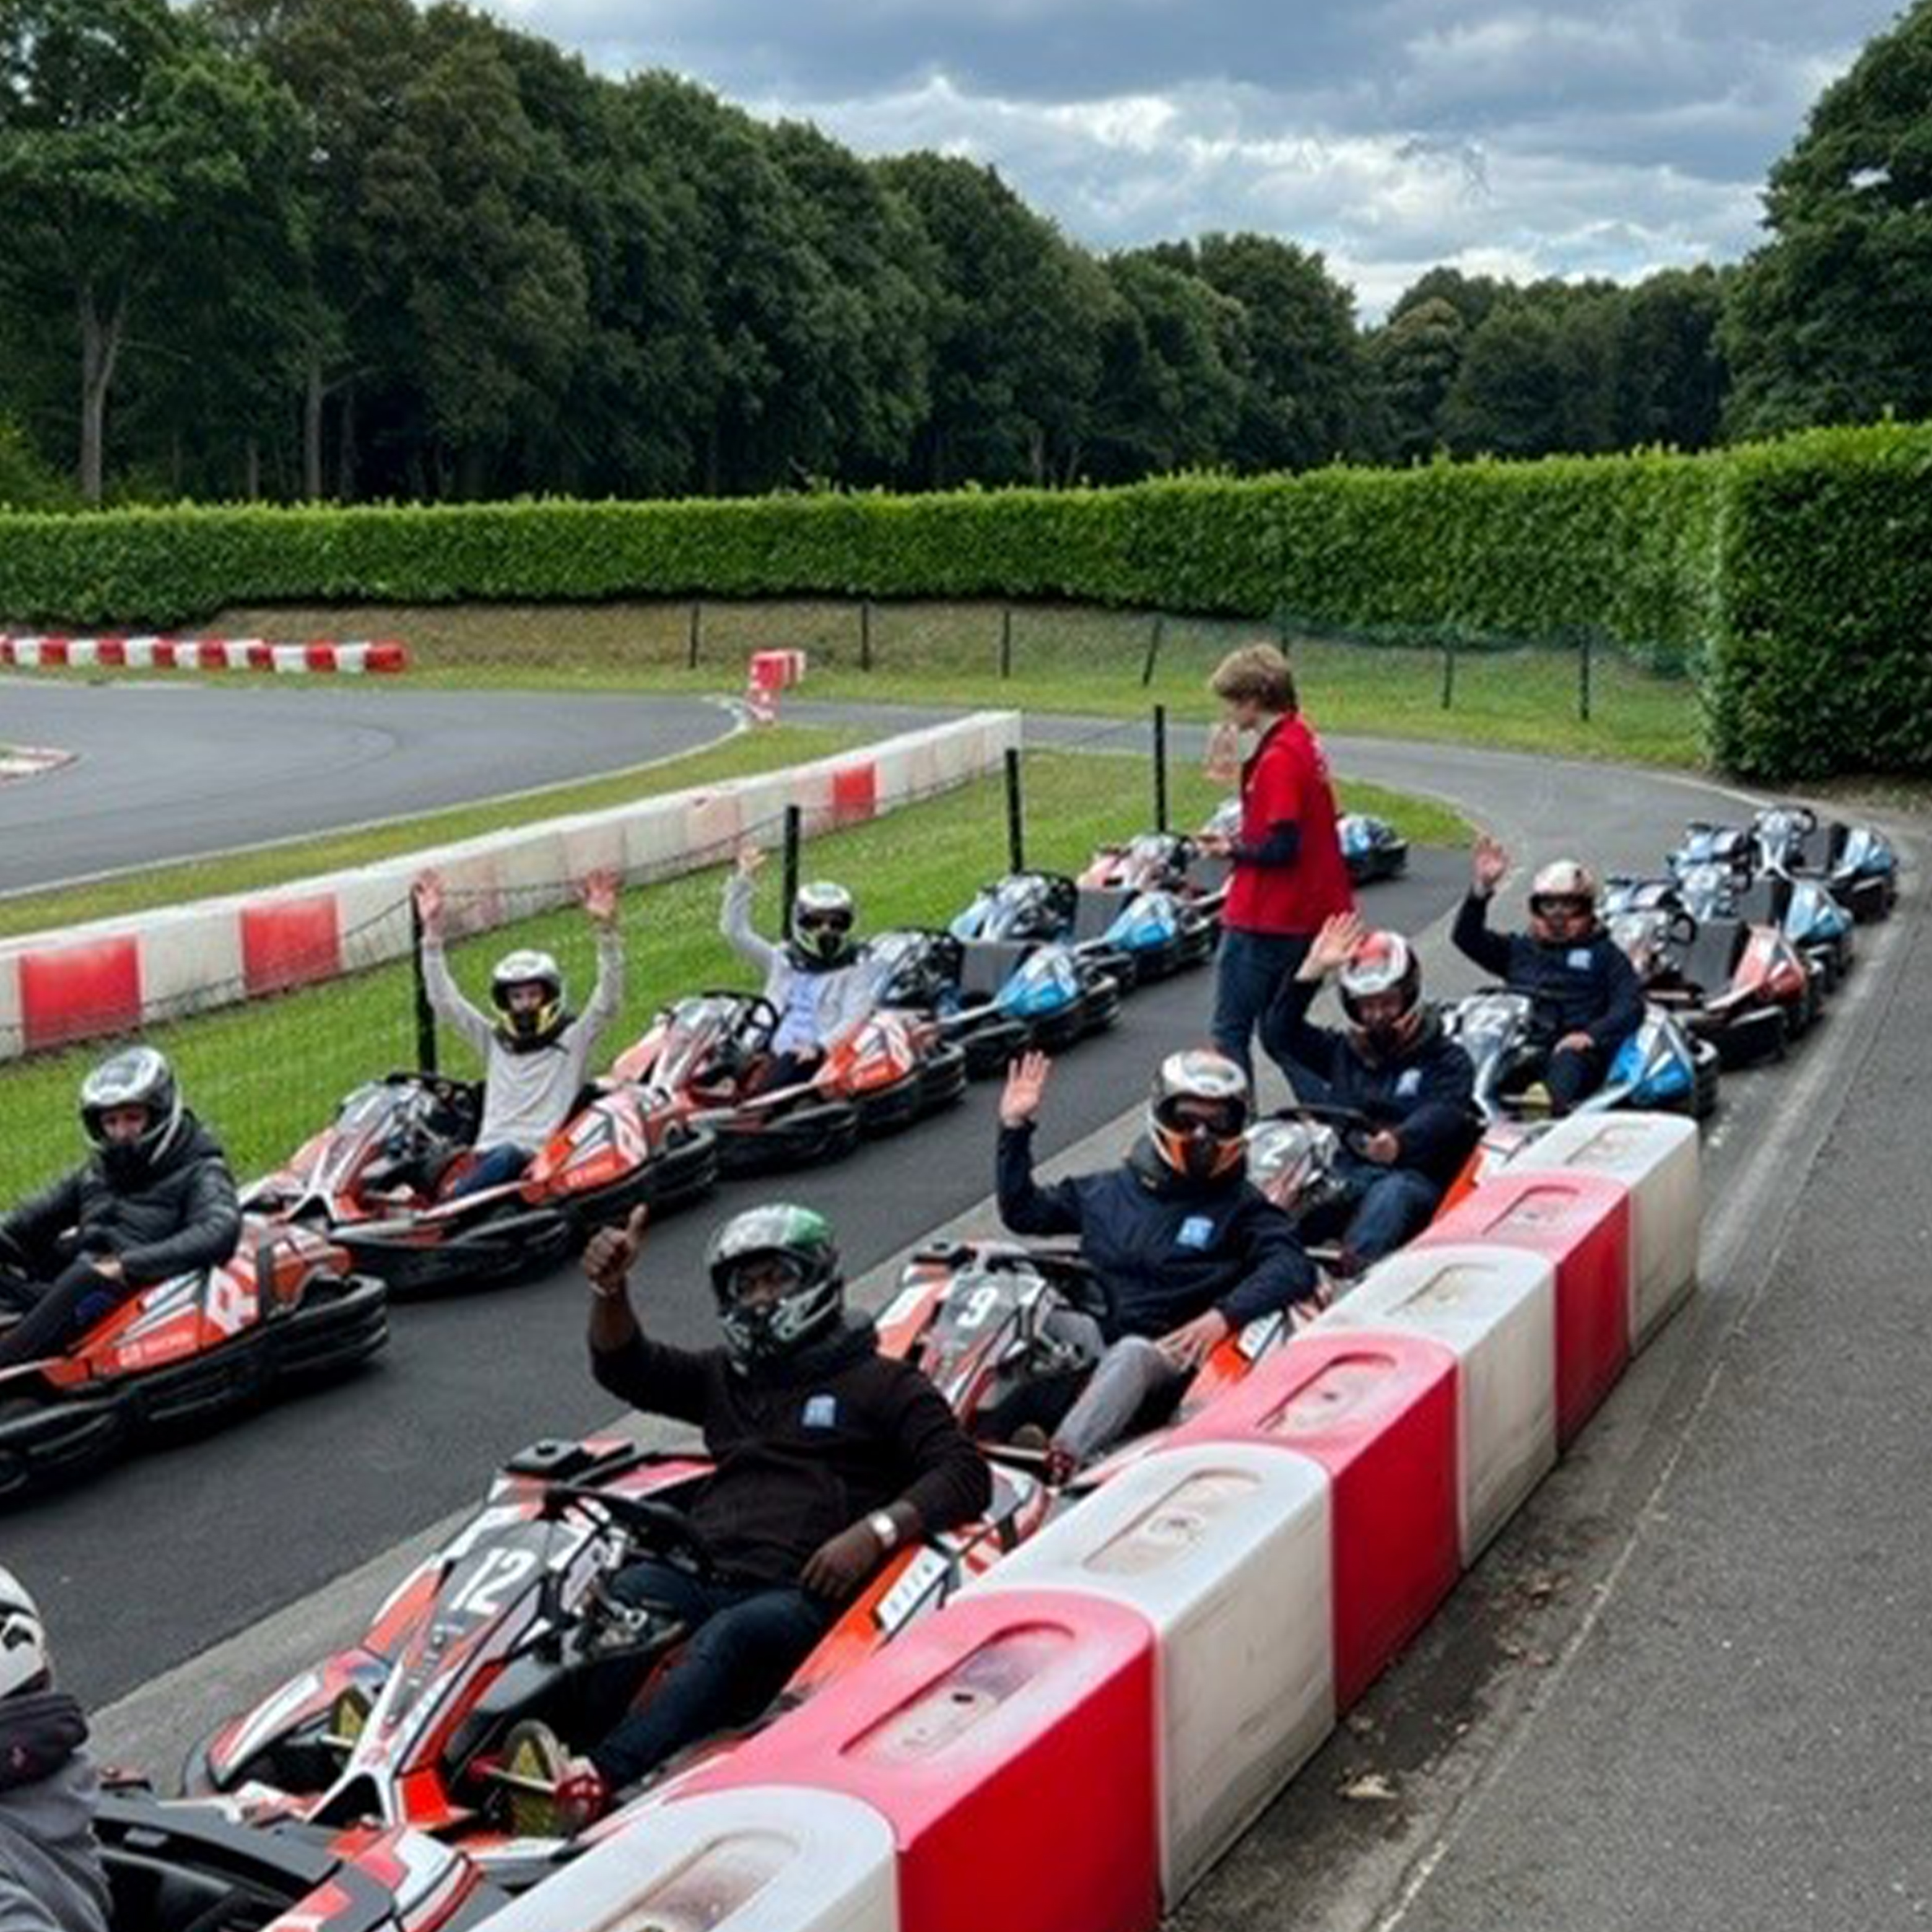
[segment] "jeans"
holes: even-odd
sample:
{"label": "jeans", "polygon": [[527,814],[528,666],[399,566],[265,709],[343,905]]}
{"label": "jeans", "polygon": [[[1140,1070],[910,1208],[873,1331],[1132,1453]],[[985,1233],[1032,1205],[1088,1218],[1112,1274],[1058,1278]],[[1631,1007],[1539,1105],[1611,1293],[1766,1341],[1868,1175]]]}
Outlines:
{"label": "jeans", "polygon": [[22,1318],[0,1337],[0,1369],[50,1358],[92,1327],[137,1291],[134,1285],[100,1275],[89,1259],[83,1256],[70,1262],[49,1285],[0,1278],[0,1310],[20,1310]]}
{"label": "jeans", "polygon": [[610,1586],[611,1594],[625,1601],[658,1604],[692,1627],[688,1642],[661,1674],[645,1703],[631,1712],[590,1754],[592,1762],[614,1790],[631,1784],[682,1748],[728,1724],[749,1720],[773,1697],[837,1618],[838,1607],[794,1586],[700,1579],[673,1566],[648,1558],[622,1569]]}
{"label": "jeans", "polygon": [[1219,950],[1215,1004],[1210,1031],[1215,1048],[1240,1065],[1253,1084],[1250,1036],[1258,1026],[1262,1047],[1280,1065],[1286,1060],[1276,1010],[1280,992],[1301,965],[1312,942],[1312,935],[1261,933],[1232,928],[1223,932]]}
{"label": "jeans", "polygon": [[1121,1438],[1147,1401],[1154,1395],[1188,1378],[1192,1371],[1176,1370],[1151,1339],[1129,1336],[1109,1346],[1075,1404],[1054,1432],[1054,1442],[1083,1466]]}
{"label": "jeans", "polygon": [[1308,1217],[1301,1227],[1305,1237],[1318,1240],[1331,1238],[1339,1232],[1345,1260],[1357,1266],[1375,1262],[1403,1245],[1426,1226],[1444,1191],[1440,1184],[1413,1168],[1388,1168],[1352,1156],[1346,1159],[1336,1175],[1346,1192],[1337,1205]]}
{"label": "jeans", "polygon": [[472,1166],[448,1187],[443,1198],[452,1201],[518,1178],[526,1170],[533,1158],[532,1151],[514,1144],[503,1143],[482,1151]]}
{"label": "jeans", "polygon": [[1608,1058],[1594,1046],[1581,1050],[1550,1050],[1544,1078],[1550,1096],[1552,1114],[1557,1116],[1565,1114],[1602,1085],[1608,1071]]}

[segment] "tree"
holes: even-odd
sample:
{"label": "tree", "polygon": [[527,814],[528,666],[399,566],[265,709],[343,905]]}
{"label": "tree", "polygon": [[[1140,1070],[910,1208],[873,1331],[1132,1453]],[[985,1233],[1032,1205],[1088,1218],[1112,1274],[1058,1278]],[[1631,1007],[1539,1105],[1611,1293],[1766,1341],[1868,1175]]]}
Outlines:
{"label": "tree", "polygon": [[1566,375],[1559,325],[1548,308],[1520,298],[1498,304],[1472,334],[1460,368],[1442,406],[1440,425],[1451,451],[1461,456],[1486,453],[1524,458],[1545,454],[1562,446]]}
{"label": "tree", "polygon": [[1471,330],[1459,310],[1445,298],[1436,296],[1404,308],[1369,340],[1368,354],[1383,397],[1392,452],[1398,460],[1409,460],[1434,451],[1443,441],[1441,420],[1443,404],[1460,370]]}
{"label": "tree", "polygon": [[1738,276],[1724,318],[1720,341],[1735,379],[1728,418],[1734,432],[1755,436],[1808,424],[1870,420],[1889,410],[1910,418],[1932,415],[1932,0],[1916,0],[1890,29],[1870,40],[1850,71],[1825,89],[1794,147],[1772,170],[1766,199],[1769,242],[1748,259]]}
{"label": "tree", "polygon": [[287,212],[272,196],[277,154],[286,153],[295,122],[294,104],[254,68],[220,58],[194,21],[171,12],[164,0],[0,0],[0,229],[8,238],[0,263],[0,297],[16,308],[60,297],[70,304],[80,367],[78,481],[84,499],[98,502],[104,488],[109,400],[135,318],[171,281],[188,288],[259,242]]}
{"label": "tree", "polygon": [[1708,265],[1692,269],[1661,271],[1630,290],[1624,304],[1618,364],[1618,433],[1620,447],[1662,443],[1691,451],[1714,442],[1719,429],[1727,374],[1717,340],[1724,302],[1723,278]]}
{"label": "tree", "polygon": [[1162,244],[1150,251],[1155,260],[1198,278],[1244,310],[1250,380],[1242,421],[1229,453],[1239,466],[1250,470],[1299,469],[1330,461],[1357,448],[1365,414],[1366,376],[1354,324],[1353,293],[1330,276],[1321,256],[1268,236],[1215,233],[1194,243]]}

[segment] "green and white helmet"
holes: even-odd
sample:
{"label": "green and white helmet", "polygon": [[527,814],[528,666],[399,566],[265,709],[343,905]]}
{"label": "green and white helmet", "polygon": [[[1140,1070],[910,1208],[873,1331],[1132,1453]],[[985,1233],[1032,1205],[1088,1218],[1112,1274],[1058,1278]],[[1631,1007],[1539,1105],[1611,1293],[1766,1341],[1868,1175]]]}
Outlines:
{"label": "green and white helmet", "polygon": [[[829,1222],[814,1210],[788,1203],[761,1204],[734,1216],[716,1231],[707,1249],[706,1264],[718,1304],[727,1352],[741,1369],[792,1352],[836,1322],[842,1312],[844,1284],[840,1259]],[[744,1273],[757,1263],[772,1262],[784,1268],[789,1282],[777,1298],[754,1308],[740,1302],[739,1285]]]}

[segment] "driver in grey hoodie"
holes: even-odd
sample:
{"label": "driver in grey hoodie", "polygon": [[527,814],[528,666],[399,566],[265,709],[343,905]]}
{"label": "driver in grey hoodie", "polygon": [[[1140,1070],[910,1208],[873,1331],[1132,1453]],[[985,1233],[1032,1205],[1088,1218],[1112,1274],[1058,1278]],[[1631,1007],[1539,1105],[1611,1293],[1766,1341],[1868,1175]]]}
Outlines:
{"label": "driver in grey hoodie", "polygon": [[94,1767],[84,1746],[88,1726],[76,1701],[53,1688],[42,1621],[34,1600],[9,1570],[0,1566],[0,1932],[108,1932],[110,1892],[93,1827],[98,1790]]}

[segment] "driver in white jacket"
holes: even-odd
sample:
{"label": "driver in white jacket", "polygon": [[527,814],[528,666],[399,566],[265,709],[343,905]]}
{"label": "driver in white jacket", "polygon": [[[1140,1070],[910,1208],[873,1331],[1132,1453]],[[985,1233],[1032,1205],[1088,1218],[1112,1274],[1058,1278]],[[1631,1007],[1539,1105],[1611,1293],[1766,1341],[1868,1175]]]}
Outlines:
{"label": "driver in white jacket", "polygon": [[810,1080],[825,1058],[854,1034],[874,1010],[884,969],[854,938],[856,907],[846,888],[827,880],[802,885],[793,906],[790,940],[782,946],[764,939],[752,926],[751,908],[755,877],[765,858],[760,848],[750,843],[741,847],[724,893],[720,930],[733,949],[764,974],[764,994],[779,1016],[772,1045],[772,1058],[760,1084],[768,1090]]}

